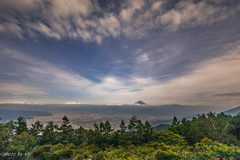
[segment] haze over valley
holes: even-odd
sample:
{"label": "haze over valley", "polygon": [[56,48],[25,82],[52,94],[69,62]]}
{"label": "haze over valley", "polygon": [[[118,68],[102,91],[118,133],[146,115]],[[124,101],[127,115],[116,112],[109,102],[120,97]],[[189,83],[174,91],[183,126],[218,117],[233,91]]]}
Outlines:
{"label": "haze over valley", "polygon": [[73,105],[65,104],[66,105],[60,104],[48,104],[43,105],[35,104],[0,104],[0,116],[2,117],[2,121],[7,122],[7,121],[16,119],[21,116],[27,119],[28,125],[34,123],[38,120],[45,124],[49,121],[52,121],[57,124],[61,124],[63,116],[67,116],[71,122],[74,128],[78,128],[80,126],[87,128],[92,128],[94,123],[94,122],[98,123],[109,120],[114,128],[118,128],[120,124],[121,120],[128,121],[134,114],[140,119],[144,121],[148,120],[153,126],[161,124],[169,124],[172,122],[173,116],[177,116],[180,119],[184,117],[189,118],[198,114],[204,113],[208,113],[210,111],[218,113],[227,109],[227,107],[196,106],[179,105],[175,104],[171,105],[97,105],[83,104],[81,105],[77,104]]}

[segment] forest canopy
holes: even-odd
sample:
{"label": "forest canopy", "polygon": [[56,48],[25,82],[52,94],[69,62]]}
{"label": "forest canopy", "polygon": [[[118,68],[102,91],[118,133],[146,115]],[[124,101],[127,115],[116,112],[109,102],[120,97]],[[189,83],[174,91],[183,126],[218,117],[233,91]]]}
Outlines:
{"label": "forest canopy", "polygon": [[179,120],[174,116],[171,126],[166,130],[159,131],[155,132],[148,121],[143,122],[135,116],[132,116],[128,123],[122,120],[118,129],[113,129],[109,121],[99,123],[95,123],[93,129],[86,129],[80,126],[77,130],[73,128],[67,116],[62,117],[62,125],[57,125],[50,121],[45,125],[38,121],[28,127],[26,121],[23,117],[19,117],[16,121],[11,121],[0,124],[0,157],[11,159],[96,159],[100,160],[105,159],[109,160],[116,159],[193,159],[240,159],[240,115],[233,116],[222,113],[216,114],[210,112],[207,114],[202,114],[192,118]]}

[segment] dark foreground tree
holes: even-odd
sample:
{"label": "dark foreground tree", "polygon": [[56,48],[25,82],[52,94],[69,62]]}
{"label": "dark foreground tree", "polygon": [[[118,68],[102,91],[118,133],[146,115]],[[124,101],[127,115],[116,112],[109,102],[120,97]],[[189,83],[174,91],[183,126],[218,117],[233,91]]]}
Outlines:
{"label": "dark foreground tree", "polygon": [[27,123],[26,125],[26,120],[22,117],[20,116],[17,120],[15,124],[16,132],[17,135],[19,135],[23,132],[28,132]]}
{"label": "dark foreground tree", "polygon": [[59,139],[60,143],[64,144],[68,144],[72,142],[73,138],[74,131],[67,116],[65,116],[62,118],[63,122],[62,124],[59,128]]}
{"label": "dark foreground tree", "polygon": [[57,131],[58,127],[57,125],[54,125],[53,121],[52,121],[48,122],[48,123],[44,129],[42,133],[42,135],[40,139],[40,143],[41,145],[48,144],[57,144],[58,142],[58,135]]}

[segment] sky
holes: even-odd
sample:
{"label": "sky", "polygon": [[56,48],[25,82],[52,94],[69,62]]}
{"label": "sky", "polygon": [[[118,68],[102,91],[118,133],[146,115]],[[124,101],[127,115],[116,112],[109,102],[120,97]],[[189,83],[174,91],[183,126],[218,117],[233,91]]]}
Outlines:
{"label": "sky", "polygon": [[240,1],[232,0],[112,0],[0,0],[0,103],[34,103],[95,104],[133,104],[140,99],[148,104],[175,104],[221,106],[238,106],[240,102]]}

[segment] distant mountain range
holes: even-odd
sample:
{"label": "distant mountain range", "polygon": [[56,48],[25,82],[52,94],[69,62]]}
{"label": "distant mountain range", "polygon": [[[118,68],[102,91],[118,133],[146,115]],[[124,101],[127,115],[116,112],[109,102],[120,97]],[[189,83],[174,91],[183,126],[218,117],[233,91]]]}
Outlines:
{"label": "distant mountain range", "polygon": [[233,115],[233,116],[238,114],[239,112],[240,114],[240,106],[236,107],[232,109],[230,109],[226,111],[223,112],[226,114],[228,114]]}

